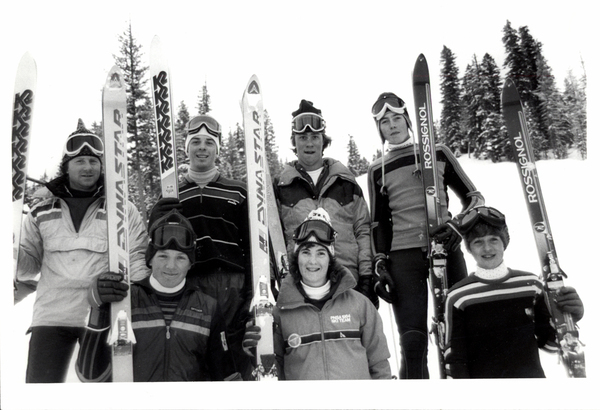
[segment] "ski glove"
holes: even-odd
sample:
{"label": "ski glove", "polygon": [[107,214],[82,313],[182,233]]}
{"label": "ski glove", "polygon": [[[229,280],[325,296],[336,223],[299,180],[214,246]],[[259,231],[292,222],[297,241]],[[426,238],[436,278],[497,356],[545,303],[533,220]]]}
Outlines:
{"label": "ski glove", "polygon": [[257,325],[255,325],[254,319],[252,319],[246,323],[246,331],[243,340],[242,344],[243,350],[247,356],[255,357],[254,351],[255,353],[258,342],[261,338],[260,332],[261,328]]}
{"label": "ski glove", "polygon": [[374,285],[375,283],[373,275],[359,275],[358,279],[358,283],[354,289],[361,293],[369,299],[378,310],[379,307],[379,298],[375,292]]}
{"label": "ski glove", "polygon": [[382,254],[378,254],[375,258],[374,274],[375,278],[375,284],[374,289],[377,295],[382,299],[388,303],[393,304],[393,296],[394,288],[392,279],[387,268],[387,258]]}
{"label": "ski glove", "polygon": [[556,298],[555,300],[557,304],[559,309],[563,312],[571,314],[574,321],[575,322],[579,321],[583,316],[584,314],[584,307],[582,302],[579,296],[576,291],[573,287],[561,287],[556,294]]}
{"label": "ski glove", "polygon": [[148,227],[150,228],[156,220],[170,212],[171,210],[176,209],[180,213],[182,213],[183,206],[178,198],[170,198],[160,198],[154,206],[151,211]]}
{"label": "ski glove", "polygon": [[122,282],[124,275],[120,273],[109,272],[105,272],[100,274],[90,287],[88,295],[88,299],[92,307],[99,307],[107,303],[117,302],[123,300],[127,295],[127,290],[129,289],[129,285]]}
{"label": "ski glove", "polygon": [[437,243],[443,244],[444,248],[449,252],[454,252],[459,249],[462,238],[456,226],[452,221],[448,221],[434,229],[431,233],[431,235]]}

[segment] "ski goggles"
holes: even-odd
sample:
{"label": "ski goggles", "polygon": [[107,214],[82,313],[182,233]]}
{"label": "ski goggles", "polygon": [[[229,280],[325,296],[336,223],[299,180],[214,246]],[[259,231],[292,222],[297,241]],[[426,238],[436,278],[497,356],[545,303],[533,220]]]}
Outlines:
{"label": "ski goggles", "polygon": [[320,132],[325,130],[325,120],[319,115],[315,113],[302,113],[292,119],[292,131],[295,133],[301,133],[306,132],[306,129],[309,128],[314,132]]}
{"label": "ski goggles", "polygon": [[299,242],[306,241],[313,234],[319,242],[330,244],[334,241],[337,234],[331,226],[325,222],[320,220],[310,220],[304,222],[296,228],[293,237],[294,241]]}
{"label": "ski goggles", "polygon": [[389,110],[395,113],[402,114],[406,113],[406,106],[404,101],[400,98],[390,93],[386,93],[381,96],[374,104],[372,108],[372,114],[376,121],[381,120],[385,114],[387,110]]}
{"label": "ski goggles", "polygon": [[65,145],[64,154],[72,157],[77,156],[86,146],[95,156],[102,156],[104,152],[104,145],[100,137],[96,135],[92,134],[79,134],[69,137]]}
{"label": "ski goggles", "polygon": [[207,129],[208,133],[214,136],[219,137],[221,136],[221,126],[216,120],[209,116],[202,115],[192,118],[188,123],[187,129],[188,131],[188,135],[195,134],[199,132],[202,126],[203,126]]}
{"label": "ski goggles", "polygon": [[195,239],[193,233],[187,228],[175,223],[167,224],[157,227],[152,233],[151,240],[155,247],[159,249],[166,249],[171,243],[175,242],[177,248],[181,250],[192,250],[195,246]]}
{"label": "ski goggles", "polygon": [[461,233],[466,233],[480,220],[494,227],[501,228],[506,226],[505,215],[496,209],[491,207],[481,206],[480,207],[476,207],[470,210],[461,218],[460,217],[458,228]]}

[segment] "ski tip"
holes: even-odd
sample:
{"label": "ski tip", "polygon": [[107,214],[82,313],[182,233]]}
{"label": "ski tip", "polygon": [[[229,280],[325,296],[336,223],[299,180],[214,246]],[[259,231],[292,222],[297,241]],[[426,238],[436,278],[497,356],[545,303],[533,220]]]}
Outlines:
{"label": "ski tip", "polygon": [[152,39],[151,45],[151,49],[154,48],[158,48],[161,46],[161,42],[160,37],[159,35],[154,35]]}
{"label": "ski tip", "polygon": [[26,72],[35,75],[37,74],[37,67],[36,62],[32,55],[29,51],[26,51],[22,56],[19,62],[19,65],[18,70],[21,72]]}
{"label": "ski tip", "polygon": [[124,88],[124,81],[121,70],[117,65],[113,65],[108,74],[107,77],[105,88],[109,88],[113,89],[118,88]]}
{"label": "ski tip", "polygon": [[413,71],[413,84],[420,84],[427,83],[430,81],[427,61],[423,53],[421,53],[416,60],[415,65]]}
{"label": "ski tip", "polygon": [[506,78],[502,91],[501,99],[502,107],[521,103],[520,99],[520,95],[518,90],[514,82],[511,78]]}
{"label": "ski tip", "polygon": [[250,79],[246,88],[246,93],[251,94],[260,94],[261,90],[260,83],[257,76],[256,75],[252,75]]}

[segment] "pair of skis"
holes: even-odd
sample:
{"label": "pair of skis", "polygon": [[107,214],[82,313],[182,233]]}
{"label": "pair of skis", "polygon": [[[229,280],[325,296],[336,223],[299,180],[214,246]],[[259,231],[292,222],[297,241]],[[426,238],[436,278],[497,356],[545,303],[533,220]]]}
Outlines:
{"label": "pair of skis", "polygon": [[[257,77],[252,75],[245,89],[241,104],[244,123],[247,173],[248,177],[248,204],[253,285],[254,295],[251,306],[256,322],[261,328],[261,338],[257,347],[257,362],[253,375],[258,380],[277,380],[277,372],[273,344],[273,320],[272,311],[275,303],[270,284],[270,249],[275,256],[280,278],[286,271],[287,254],[283,242],[283,233],[279,221],[265,150],[263,119],[263,108],[261,87]],[[173,125],[170,81],[167,61],[162,51],[159,38],[155,36],[151,44],[150,63],[153,90],[152,94],[154,105],[160,167],[162,193],[163,197],[177,197],[177,169]],[[270,240],[275,234],[280,240]]]}
{"label": "pair of skis", "polygon": [[[559,357],[565,366],[570,377],[585,377],[585,362],[583,348],[577,329],[570,314],[561,312],[558,308],[555,299],[557,292],[564,284],[564,272],[560,269],[541,190],[522,103],[517,89],[512,80],[508,79],[505,83],[502,95],[502,109],[528,210],[542,268],[542,278],[545,285],[545,295],[556,331]],[[435,141],[428,66],[425,57],[421,54],[418,58],[413,71],[413,89],[415,104],[420,162],[426,206],[428,229],[429,233],[441,224],[439,191],[436,169]],[[438,352],[441,378],[446,378],[446,373],[444,356],[445,324],[444,304],[448,291],[446,268],[446,250],[431,237],[429,241],[430,285],[433,295],[434,314],[431,332],[435,335]]]}

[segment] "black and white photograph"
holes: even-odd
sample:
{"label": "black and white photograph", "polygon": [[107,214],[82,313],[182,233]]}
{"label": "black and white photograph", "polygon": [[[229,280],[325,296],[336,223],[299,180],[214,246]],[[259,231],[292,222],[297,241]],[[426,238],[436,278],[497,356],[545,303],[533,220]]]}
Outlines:
{"label": "black and white photograph", "polygon": [[5,202],[12,225],[12,273],[1,281],[0,407],[4,409],[438,409],[595,409],[600,405],[593,395],[600,368],[596,262],[598,144],[594,137],[597,90],[597,29],[593,4],[587,1],[411,2],[394,0],[354,1],[137,1],[34,1],[6,3],[0,20],[5,53],[0,103],[5,132],[11,130],[12,170],[12,208]]}

